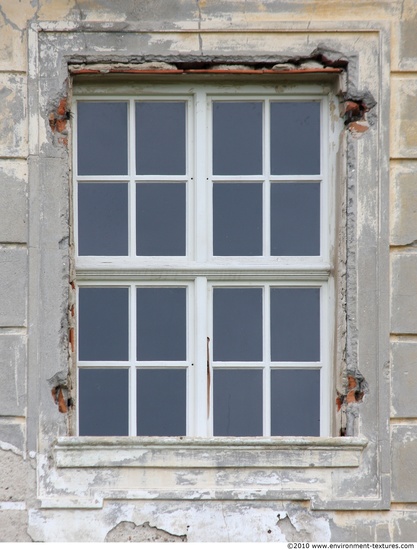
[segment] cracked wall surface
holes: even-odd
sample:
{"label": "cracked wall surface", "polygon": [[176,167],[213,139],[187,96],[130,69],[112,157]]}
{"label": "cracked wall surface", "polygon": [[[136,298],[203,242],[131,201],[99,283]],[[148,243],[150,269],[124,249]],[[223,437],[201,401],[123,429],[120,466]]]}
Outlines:
{"label": "cracked wall surface", "polygon": [[[414,0],[356,0],[351,4],[332,0],[250,0],[246,2],[218,0],[3,0],[0,4],[0,378],[0,541],[354,541],[417,541],[417,405],[417,95],[417,7]],[[328,399],[333,412],[333,435],[351,441],[351,447],[324,442],[322,451],[310,445],[260,449],[208,451],[203,462],[197,443],[184,449],[143,449],[124,443],[111,452],[112,443],[83,445],[73,441],[74,465],[64,463],[62,438],[72,435],[76,410],[76,382],[73,367],[76,322],[71,223],[71,99],[74,80],[99,78],[104,87],[111,73],[150,71],[231,70],[258,71],[292,72],[340,69],[332,82],[340,91],[340,112],[331,114],[344,127],[336,177],[338,251],[335,257],[336,338],[333,388]],[[98,468],[86,465],[91,456],[106,463]],[[114,456],[124,456],[125,465]]]}

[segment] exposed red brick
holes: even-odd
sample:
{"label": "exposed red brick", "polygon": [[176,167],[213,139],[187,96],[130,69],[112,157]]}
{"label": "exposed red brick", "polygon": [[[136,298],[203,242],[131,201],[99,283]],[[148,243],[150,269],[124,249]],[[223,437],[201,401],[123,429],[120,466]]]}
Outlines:
{"label": "exposed red brick", "polygon": [[55,124],[55,130],[60,133],[64,132],[66,130],[67,120],[65,119],[56,119]]}
{"label": "exposed red brick", "polygon": [[348,392],[346,396],[346,402],[349,404],[356,402],[355,390],[353,389]]}
{"label": "exposed red brick", "polygon": [[68,411],[67,404],[63,393],[62,388],[59,388],[58,395],[58,408],[59,412],[63,413],[67,413]]}
{"label": "exposed red brick", "polygon": [[50,113],[49,118],[49,124],[52,131],[55,132],[56,120],[55,115],[54,113]]}
{"label": "exposed red brick", "polygon": [[336,399],[337,411],[340,411],[341,408],[344,400],[342,395],[338,394],[338,395]]}
{"label": "exposed red brick", "polygon": [[[51,129],[53,133],[63,134],[67,134],[67,122],[68,118],[67,103],[67,98],[62,98],[59,103],[57,109],[49,114],[49,124]],[[68,145],[68,139],[66,136],[58,137],[58,143],[64,145],[66,148]]]}
{"label": "exposed red brick", "polygon": [[357,384],[357,383],[356,379],[352,376],[348,376],[348,387],[350,390],[356,388]]}
{"label": "exposed red brick", "polygon": [[66,98],[62,98],[56,111],[58,116],[62,116],[66,115],[67,109],[67,100]]}
{"label": "exposed red brick", "polygon": [[346,101],[345,104],[345,113],[349,113],[354,116],[356,116],[360,115],[361,111],[361,105],[356,102],[352,101]]}
{"label": "exposed red brick", "polygon": [[71,348],[72,353],[76,352],[75,351],[75,330],[74,328],[70,328],[69,331],[69,341]]}
{"label": "exposed red brick", "polygon": [[369,126],[365,121],[362,123],[359,121],[354,121],[356,122],[351,122],[348,126],[349,130],[354,133],[362,133],[366,132],[369,128]]}

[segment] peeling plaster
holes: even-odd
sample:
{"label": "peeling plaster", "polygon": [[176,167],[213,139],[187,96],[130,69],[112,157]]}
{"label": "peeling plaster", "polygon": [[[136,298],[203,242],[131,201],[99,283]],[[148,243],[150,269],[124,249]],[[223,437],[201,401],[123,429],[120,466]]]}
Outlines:
{"label": "peeling plaster", "polygon": [[132,522],[122,521],[106,534],[105,542],[187,542],[187,535],[174,535],[166,531],[155,526],[151,526],[148,521],[141,525],[137,525]]}

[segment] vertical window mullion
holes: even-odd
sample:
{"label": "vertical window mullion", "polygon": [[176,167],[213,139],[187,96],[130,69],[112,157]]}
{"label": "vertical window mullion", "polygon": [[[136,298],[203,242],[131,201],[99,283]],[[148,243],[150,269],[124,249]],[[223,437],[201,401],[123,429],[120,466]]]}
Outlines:
{"label": "vertical window mullion", "polygon": [[188,259],[195,259],[196,249],[196,235],[194,230],[197,218],[196,213],[196,198],[197,194],[196,189],[197,182],[196,171],[197,162],[195,156],[195,137],[197,133],[195,125],[195,98],[193,97],[186,102],[186,171],[187,176],[186,183],[186,255]]}
{"label": "vertical window mullion", "polygon": [[[137,436],[137,393],[136,378],[137,376],[135,363],[136,359],[136,289],[134,284],[131,284],[129,291],[129,313],[130,317],[129,324],[130,331],[129,338],[129,359],[130,363],[129,372],[129,435],[133,436]],[[129,100],[128,146],[129,148],[128,154],[129,190],[129,257],[136,256],[136,185],[135,181],[136,167],[135,142],[135,103],[133,99]]]}
{"label": "vertical window mullion", "polygon": [[195,260],[198,262],[205,262],[208,256],[208,250],[211,237],[209,229],[211,224],[209,222],[211,209],[207,206],[211,203],[208,177],[210,157],[208,153],[209,147],[207,141],[207,132],[206,134],[208,110],[206,93],[201,90],[197,90],[195,97],[194,148],[193,154],[194,162],[194,181],[195,217],[194,240]]}
{"label": "vertical window mullion", "polygon": [[129,371],[129,435],[133,436],[137,436],[137,405],[136,382],[136,365],[135,367],[137,353],[136,352],[136,288],[134,284],[131,284],[129,290],[129,327],[130,331],[129,336],[129,360],[130,364]]}
{"label": "vertical window mullion", "polygon": [[323,145],[329,143],[328,123],[329,115],[328,102],[322,100],[320,104],[320,115],[321,129],[320,133],[321,143],[321,154],[320,163],[321,167],[320,172],[321,176],[320,189],[320,212],[321,216],[320,223],[320,254],[323,259],[328,261],[329,257],[329,232],[334,233],[334,226],[333,219],[329,215],[329,206],[330,190],[329,181],[328,158],[328,148]]}
{"label": "vertical window mullion", "polygon": [[270,389],[271,369],[270,365],[271,359],[271,342],[270,319],[270,284],[264,286],[264,316],[263,320],[264,340],[264,348],[263,355],[264,361],[263,386],[264,390],[263,393],[264,425],[264,436],[270,436],[271,430],[271,393]]}
{"label": "vertical window mullion", "polygon": [[[211,401],[208,395],[210,389],[208,385],[207,374],[207,337],[210,337],[208,321],[208,309],[210,302],[210,294],[206,277],[197,277],[195,280],[194,295],[195,299],[194,304],[194,312],[195,322],[194,331],[189,333],[194,335],[195,345],[194,365],[190,365],[194,372],[194,380],[193,389],[194,393],[193,406],[193,410],[190,405],[189,414],[194,415],[194,423],[195,435],[202,436],[209,436],[209,421],[211,417],[210,405]],[[211,361],[210,360],[211,379],[212,375]],[[210,341],[210,354],[212,347]]]}
{"label": "vertical window mullion", "polygon": [[269,257],[271,256],[271,215],[270,196],[271,192],[270,175],[270,154],[271,156],[270,147],[270,100],[266,99],[264,103],[264,117],[263,146],[263,171],[264,175],[263,192],[263,203],[264,207],[263,216],[263,255]]}
{"label": "vertical window mullion", "polygon": [[135,103],[132,98],[129,102],[129,113],[128,136],[128,142],[129,152],[128,156],[129,176],[129,257],[136,256],[136,185],[135,181],[136,169],[135,140]]}
{"label": "vertical window mullion", "polygon": [[320,349],[320,436],[328,436],[331,432],[331,420],[330,418],[331,404],[330,400],[332,379],[329,367],[330,361],[330,351],[331,347],[329,343],[332,333],[329,315],[329,299],[334,300],[330,288],[330,284],[323,284],[320,288],[320,334],[321,334]]}

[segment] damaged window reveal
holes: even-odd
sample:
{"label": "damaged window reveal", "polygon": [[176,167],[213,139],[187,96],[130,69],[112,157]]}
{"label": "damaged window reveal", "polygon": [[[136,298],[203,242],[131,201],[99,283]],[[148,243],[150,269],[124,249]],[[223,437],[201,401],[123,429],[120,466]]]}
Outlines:
{"label": "damaged window reveal", "polygon": [[[322,73],[343,75],[347,60],[316,53],[311,58],[265,63],[170,63],[163,61],[109,64],[72,63],[69,70],[78,79],[85,75],[164,75],[265,76],[261,94],[252,81],[240,86],[241,96],[227,89],[227,79],[219,89],[212,84],[188,87],[165,82],[142,94],[121,96],[86,98],[75,96],[71,112],[64,97],[50,114],[49,125],[59,145],[68,146],[68,121],[74,117],[74,196],[77,287],[71,282],[69,353],[78,359],[77,432],[83,435],[326,435],[331,433],[330,361],[337,304],[328,305],[334,283],[329,253],[336,226],[324,230],[324,220],[335,217],[334,180],[329,176],[336,159],[327,155],[323,135],[339,144],[339,136],[329,135],[330,106],[326,94],[304,92],[308,87],[301,84],[302,96],[264,92],[272,75]],[[372,124],[373,97],[367,93],[331,97],[352,137],[359,138]],[[341,415],[340,435],[354,435],[358,407],[369,387],[355,370],[337,392],[337,410]],[[72,383],[63,372],[60,380],[49,380],[54,401],[63,414],[72,407]],[[120,404],[118,418],[108,418],[99,405],[90,411],[89,394],[96,392],[103,404],[111,398]],[[105,304],[119,315],[104,327]],[[290,396],[300,394],[305,409],[299,410]],[[302,273],[304,261],[312,261],[314,274]],[[94,281],[83,275],[92,267],[95,271]],[[198,111],[204,104],[208,110],[204,119]],[[127,279],[122,265],[131,269]],[[252,100],[244,98],[250,89]]]}

